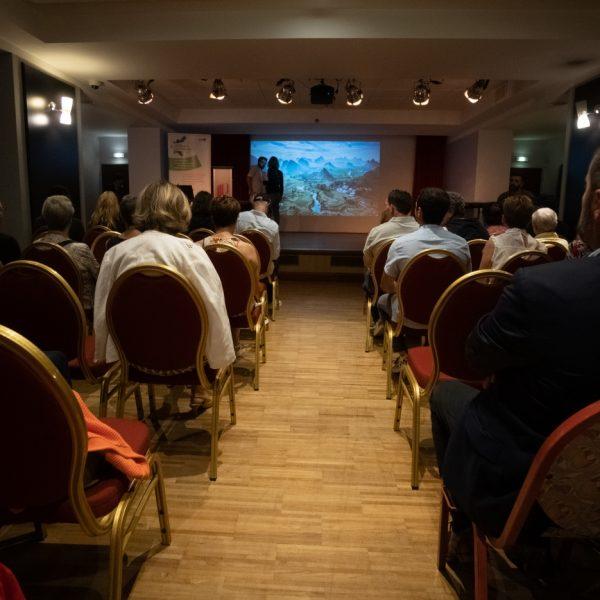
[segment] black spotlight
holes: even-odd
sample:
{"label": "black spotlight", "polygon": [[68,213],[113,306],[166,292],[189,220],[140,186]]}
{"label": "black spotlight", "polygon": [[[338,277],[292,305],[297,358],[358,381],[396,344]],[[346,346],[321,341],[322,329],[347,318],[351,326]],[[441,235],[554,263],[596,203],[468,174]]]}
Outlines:
{"label": "black spotlight", "polygon": [[359,83],[358,86],[354,79],[352,79],[347,81],[346,86],[346,96],[347,94],[346,104],[349,106],[359,106],[362,102],[365,97]]}
{"label": "black spotlight", "polygon": [[293,101],[293,97],[295,93],[294,81],[289,79],[284,78],[279,80],[276,84],[277,89],[276,90],[275,96],[278,102],[285,105],[291,104]]}
{"label": "black spotlight", "polygon": [[223,82],[221,79],[214,79],[211,92],[209,95],[210,99],[221,101],[227,97],[227,92]]}
{"label": "black spotlight", "polygon": [[478,102],[482,97],[484,92],[488,86],[489,80],[485,79],[481,79],[475,81],[472,85],[465,90],[464,95],[469,102],[474,104]]}
{"label": "black spotlight", "polygon": [[137,98],[138,103],[145,105],[150,104],[154,99],[154,94],[151,89],[150,84],[155,80],[149,80],[145,82],[141,80],[136,82]]}
{"label": "black spotlight", "polygon": [[431,92],[429,82],[422,79],[419,79],[414,89],[412,101],[417,106],[425,106],[429,104]]}

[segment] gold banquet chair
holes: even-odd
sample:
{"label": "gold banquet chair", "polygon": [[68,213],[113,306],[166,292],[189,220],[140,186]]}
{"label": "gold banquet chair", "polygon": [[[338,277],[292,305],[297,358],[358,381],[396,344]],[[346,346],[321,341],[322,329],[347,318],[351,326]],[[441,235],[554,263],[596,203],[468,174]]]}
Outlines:
{"label": "gold banquet chair", "polygon": [[392,363],[393,349],[393,338],[397,337],[406,329],[418,332],[424,337],[427,331],[431,314],[436,303],[448,286],[465,273],[466,267],[454,254],[446,250],[438,249],[428,249],[420,252],[410,259],[403,268],[396,283],[396,296],[398,300],[398,323],[387,321],[385,327],[383,346],[383,356],[387,382],[386,391],[386,398],[391,400],[393,392]]}
{"label": "gold banquet chair", "polygon": [[91,246],[91,251],[99,265],[101,264],[105,254],[108,250],[107,245],[110,240],[116,239],[123,240],[122,234],[117,231],[105,231],[98,235],[94,240]]}
{"label": "gold banquet chair", "polygon": [[370,352],[373,348],[373,336],[371,332],[372,320],[372,307],[377,304],[377,301],[381,293],[381,280],[384,272],[384,268],[388,253],[394,240],[388,240],[379,243],[375,248],[373,254],[373,261],[369,271],[369,275],[373,285],[373,296],[367,297],[366,312],[366,333],[365,352]]}
{"label": "gold banquet chair", "polygon": [[428,332],[429,346],[414,347],[408,350],[406,363],[401,366],[394,422],[394,430],[399,431],[403,401],[408,400],[412,406],[411,479],[411,487],[416,490],[419,485],[419,463],[421,407],[428,404],[431,393],[438,381],[460,380],[476,387],[482,387],[479,374],[469,367],[465,359],[464,354],[467,338],[479,320],[494,308],[504,288],[512,278],[512,274],[493,270],[479,270],[462,276],[448,287],[438,300],[431,314]]}
{"label": "gold banquet chair", "polygon": [[211,230],[211,229],[199,227],[189,232],[187,237],[189,237],[193,242],[197,242],[202,240],[207,237],[214,235],[214,231]]}
{"label": "gold banquet chair", "polygon": [[102,421],[118,432],[136,453],[146,455],[150,468],[150,480],[131,480],[113,468],[84,489],[84,473],[88,451],[88,434],[81,409],[67,383],[47,357],[30,341],[8,328],[0,325],[0,401],[2,405],[2,418],[0,422],[0,458],[4,480],[11,485],[0,485],[0,525],[35,522],[37,533],[45,537],[43,525],[53,523],[77,523],[88,536],[110,535],[110,600],[120,600],[122,596],[123,565],[125,548],[153,491],[156,499],[162,546],[170,545],[170,528],[160,458],[150,450],[150,431],[143,422],[120,419],[106,419]]}
{"label": "gold banquet chair", "polygon": [[552,258],[547,254],[549,253],[536,250],[525,250],[516,253],[509,257],[498,269],[513,274],[519,269],[548,263],[552,262]]}
{"label": "gold banquet chair", "polygon": [[254,390],[259,390],[259,371],[261,362],[266,362],[266,292],[259,299],[258,280],[254,269],[248,260],[235,248],[228,244],[212,244],[205,247],[207,254],[214,266],[221,280],[224,292],[226,306],[231,328],[249,329],[254,336],[255,354],[255,365],[253,381]]}
{"label": "gold banquet chair", "polygon": [[183,385],[198,386],[211,391],[213,400],[211,434],[211,452],[209,477],[213,482],[217,477],[219,422],[219,405],[223,393],[227,388],[229,395],[231,425],[235,425],[236,417],[233,372],[233,364],[217,370],[209,368],[205,355],[209,323],[205,306],[199,294],[183,276],[174,268],[162,265],[148,264],[135,267],[126,271],[118,277],[112,287],[107,300],[106,313],[108,331],[114,342],[121,363],[120,388],[116,412],[117,417],[122,417],[126,400],[136,389],[129,384],[148,384],[151,412],[155,413],[154,385]]}

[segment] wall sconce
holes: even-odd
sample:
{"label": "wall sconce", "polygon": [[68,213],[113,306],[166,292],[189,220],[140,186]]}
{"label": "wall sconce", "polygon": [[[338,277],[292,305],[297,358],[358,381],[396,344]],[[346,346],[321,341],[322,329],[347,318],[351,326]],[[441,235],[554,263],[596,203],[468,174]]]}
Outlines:
{"label": "wall sconce", "polygon": [[48,105],[48,110],[52,112],[60,112],[59,123],[66,125],[72,125],[72,114],[71,116],[74,101],[73,98],[66,96],[62,96],[60,100],[60,109],[55,102],[50,102]]}

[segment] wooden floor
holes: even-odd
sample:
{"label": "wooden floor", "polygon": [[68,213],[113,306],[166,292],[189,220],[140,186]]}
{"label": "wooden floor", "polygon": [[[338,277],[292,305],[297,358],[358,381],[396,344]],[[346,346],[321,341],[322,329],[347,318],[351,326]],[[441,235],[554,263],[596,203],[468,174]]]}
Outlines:
{"label": "wooden floor", "polygon": [[[253,392],[247,374],[241,373],[237,383],[238,425],[224,431],[221,438],[218,482],[208,482],[209,436],[202,430],[209,425],[210,412],[195,420],[167,420],[162,423],[169,441],[161,445],[172,531],[172,545],[152,555],[139,555],[159,541],[154,505],[150,502],[128,549],[127,591],[131,600],[238,599],[449,599],[457,596],[435,568],[440,481],[426,471],[420,491],[409,489],[409,446],[404,436],[392,430],[393,402],[385,400],[384,374],[381,370],[379,352],[364,353],[362,304],[359,290],[351,284],[284,282],[282,286],[283,307],[268,333],[268,361],[261,371],[261,390]],[[89,540],[75,526],[51,526],[47,541],[28,551],[16,549],[4,561],[13,566],[29,593],[28,598],[97,600],[106,596],[107,549],[82,545],[107,543],[107,539]],[[223,406],[221,423],[225,427],[227,411]],[[178,408],[185,410],[187,402],[182,396]]]}

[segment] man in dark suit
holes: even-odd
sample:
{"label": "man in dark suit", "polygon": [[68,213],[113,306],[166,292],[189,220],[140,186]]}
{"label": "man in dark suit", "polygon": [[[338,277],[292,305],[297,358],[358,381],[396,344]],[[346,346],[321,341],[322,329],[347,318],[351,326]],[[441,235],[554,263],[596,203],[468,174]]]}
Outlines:
{"label": "man in dark suit", "polygon": [[521,269],[504,291],[495,309],[480,321],[469,337],[466,350],[467,360],[484,376],[496,376],[490,386],[481,392],[459,382],[440,383],[431,398],[432,426],[441,474],[458,508],[487,533],[495,536],[501,532],[536,452],[550,433],[569,416],[600,397],[600,309],[600,150],[592,160],[587,175],[579,226],[580,236],[595,251],[587,258]]}

